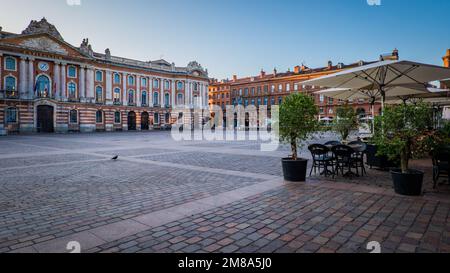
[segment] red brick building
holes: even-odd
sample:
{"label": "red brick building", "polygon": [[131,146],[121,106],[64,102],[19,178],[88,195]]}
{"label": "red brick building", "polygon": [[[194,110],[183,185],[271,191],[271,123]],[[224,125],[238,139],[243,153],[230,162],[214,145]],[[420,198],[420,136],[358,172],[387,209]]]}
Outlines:
{"label": "red brick building", "polygon": [[[242,78],[238,78],[236,75],[230,79],[219,81],[212,78],[209,88],[209,105],[218,105],[224,110],[227,105],[254,105],[258,107],[260,105],[266,105],[270,108],[271,105],[279,105],[285,97],[294,92],[304,92],[315,97],[316,104],[319,108],[321,118],[327,118],[334,119],[336,115],[336,108],[346,102],[314,94],[312,93],[321,90],[315,86],[307,86],[302,84],[303,81],[316,78],[341,71],[347,69],[368,64],[373,62],[360,61],[355,63],[349,64],[339,63],[335,65],[330,61],[326,66],[318,68],[310,68],[304,65],[296,66],[293,71],[279,72],[275,69],[271,74],[261,71],[259,75]],[[348,101],[361,116],[370,115],[371,111],[371,106],[369,100]],[[398,51],[394,50],[392,54],[380,56],[381,60],[398,59]],[[378,114],[382,105],[377,104],[375,109]]]}
{"label": "red brick building", "polygon": [[20,34],[3,31],[0,27],[0,133],[10,132],[58,132],[79,131],[83,132],[125,130],[147,130],[171,123],[178,117],[178,113],[172,113],[173,107],[180,105],[207,107],[207,97],[209,81],[207,70],[194,61],[183,67],[178,67],[164,60],[150,61],[142,61],[113,56],[108,48],[102,53],[94,52],[87,39],[83,40],[80,46],[76,47],[66,42],[56,28],[44,19],[38,22],[34,21]]}

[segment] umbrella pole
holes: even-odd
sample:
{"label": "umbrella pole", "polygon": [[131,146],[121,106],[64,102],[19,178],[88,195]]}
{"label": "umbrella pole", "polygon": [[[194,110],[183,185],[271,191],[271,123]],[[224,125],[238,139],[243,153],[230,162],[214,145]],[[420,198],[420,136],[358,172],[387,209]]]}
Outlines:
{"label": "umbrella pole", "polygon": [[372,135],[376,134],[375,133],[375,109],[374,107],[375,103],[375,99],[373,96],[371,100],[371,104],[372,120]]}

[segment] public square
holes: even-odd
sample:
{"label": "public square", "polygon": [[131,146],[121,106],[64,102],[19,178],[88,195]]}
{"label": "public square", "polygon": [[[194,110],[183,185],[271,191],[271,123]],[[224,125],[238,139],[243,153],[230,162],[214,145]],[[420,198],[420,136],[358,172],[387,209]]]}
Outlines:
{"label": "public square", "polygon": [[[246,253],[362,252],[369,253],[368,242],[380,242],[382,252],[450,252],[450,186],[440,185],[436,191],[432,189],[430,160],[414,161],[413,165],[427,172],[423,197],[405,197],[394,194],[389,173],[375,170],[368,170],[368,176],[350,179],[341,177],[335,179],[314,175],[305,183],[287,183],[282,178],[281,158],[289,155],[289,149],[282,146],[275,152],[261,152],[259,143],[251,141],[231,142],[175,142],[168,131],[151,131],[81,134],[12,135],[0,138],[0,253],[9,252],[71,252],[67,249],[69,242],[79,242],[82,252],[183,253],[201,252]],[[118,161],[110,160],[115,155],[119,156]],[[304,148],[302,157],[309,157]],[[314,141],[327,141],[325,137]]]}

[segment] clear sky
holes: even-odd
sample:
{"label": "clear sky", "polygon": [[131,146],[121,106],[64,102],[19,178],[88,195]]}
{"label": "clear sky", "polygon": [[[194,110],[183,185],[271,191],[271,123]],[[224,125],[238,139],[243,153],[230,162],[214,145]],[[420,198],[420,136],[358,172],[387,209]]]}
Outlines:
{"label": "clear sky", "polygon": [[220,79],[230,77],[234,74],[241,76],[257,75],[261,68],[271,72],[275,66],[281,72],[304,62],[309,67],[325,66],[328,60],[347,63],[363,60],[375,60],[382,53],[388,53],[397,47],[400,51],[400,58],[442,65],[441,57],[450,46],[450,0],[381,0],[380,6],[372,6],[363,0],[81,0],[81,6],[71,6],[66,3],[80,0],[0,0],[1,13],[0,24],[5,31],[20,32],[27,26],[30,20],[45,17],[56,26],[67,42],[79,46],[83,38],[89,38],[95,51],[102,52],[109,47],[113,55],[145,60],[155,60],[161,57],[180,66],[185,66],[189,61],[196,60],[209,70],[211,76]]}

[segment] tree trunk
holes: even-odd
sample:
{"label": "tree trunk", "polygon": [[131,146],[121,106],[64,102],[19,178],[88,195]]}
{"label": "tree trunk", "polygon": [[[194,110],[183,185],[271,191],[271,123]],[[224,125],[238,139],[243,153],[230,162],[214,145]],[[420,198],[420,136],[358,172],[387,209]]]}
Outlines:
{"label": "tree trunk", "polygon": [[291,144],[292,158],[293,160],[297,160],[298,155],[297,154],[297,143],[294,141],[292,141]]}
{"label": "tree trunk", "polygon": [[406,173],[408,172],[409,162],[409,152],[406,148],[402,150],[400,155],[401,159],[401,167],[402,173]]}

